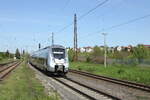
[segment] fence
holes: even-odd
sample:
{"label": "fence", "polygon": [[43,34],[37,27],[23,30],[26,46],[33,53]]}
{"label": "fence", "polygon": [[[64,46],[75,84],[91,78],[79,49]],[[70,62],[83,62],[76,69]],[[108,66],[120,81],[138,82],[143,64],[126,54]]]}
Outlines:
{"label": "fence", "polygon": [[109,64],[118,64],[131,65],[150,65],[150,59],[139,59],[141,60],[137,59],[108,59],[107,62]]}

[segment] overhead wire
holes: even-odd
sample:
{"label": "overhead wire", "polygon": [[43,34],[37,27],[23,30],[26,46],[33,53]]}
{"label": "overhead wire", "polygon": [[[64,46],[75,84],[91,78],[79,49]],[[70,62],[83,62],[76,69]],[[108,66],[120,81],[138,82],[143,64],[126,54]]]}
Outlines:
{"label": "overhead wire", "polygon": [[67,0],[62,10],[63,10],[67,7],[71,0]]}
{"label": "overhead wire", "polygon": [[106,0],[102,2],[93,8],[91,9],[87,12],[83,14],[83,15],[78,18],[78,21],[82,19],[90,13],[94,11],[96,9],[103,5],[110,0]]}
{"label": "overhead wire", "polygon": [[[85,13],[78,18],[78,21],[81,20],[86,16],[95,10],[109,1],[110,0],[106,0],[102,2],[97,5],[96,6]],[[59,33],[70,27],[72,25],[73,25],[74,22],[71,22],[71,23],[67,25],[55,33]]]}
{"label": "overhead wire", "polygon": [[85,36],[79,38],[82,39],[94,33],[99,33],[103,31],[109,30],[123,26],[128,24],[136,22],[136,21],[144,19],[150,17],[150,14],[148,14],[146,15],[132,19],[122,23],[115,25],[113,25],[107,28],[104,28],[96,32],[90,33]]}
{"label": "overhead wire", "polygon": [[[126,22],[115,25],[112,26],[104,29],[105,30],[109,30],[115,28],[116,28],[129,24],[137,21],[143,19],[150,17],[150,14],[147,14],[149,15],[145,15],[134,19],[129,20]],[[102,32],[100,31],[102,30],[98,31],[98,32]]]}

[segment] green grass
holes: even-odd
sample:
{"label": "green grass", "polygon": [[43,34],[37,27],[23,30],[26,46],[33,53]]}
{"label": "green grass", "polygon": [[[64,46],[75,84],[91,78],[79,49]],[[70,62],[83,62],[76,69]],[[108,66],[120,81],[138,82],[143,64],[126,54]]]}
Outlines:
{"label": "green grass", "polygon": [[15,60],[11,58],[10,59],[6,58],[5,59],[1,59],[0,62],[0,64],[10,62]]}
{"label": "green grass", "polygon": [[57,93],[55,91],[52,96],[47,96],[45,92],[44,91],[44,86],[42,86],[40,82],[35,78],[34,71],[29,68],[27,64],[24,63],[22,64],[13,71],[9,77],[0,83],[0,100],[59,100],[59,97]]}
{"label": "green grass", "polygon": [[95,74],[107,76],[120,79],[132,81],[140,83],[144,83],[145,84],[150,85],[150,67],[146,67],[132,66],[124,66],[126,65],[122,66],[124,65],[120,66],[122,65],[118,66],[117,65],[115,66],[107,66],[106,68],[102,65],[101,64],[97,64],[82,62],[71,62],[70,65],[71,68],[74,69],[82,70],[87,71],[91,73],[94,73]]}

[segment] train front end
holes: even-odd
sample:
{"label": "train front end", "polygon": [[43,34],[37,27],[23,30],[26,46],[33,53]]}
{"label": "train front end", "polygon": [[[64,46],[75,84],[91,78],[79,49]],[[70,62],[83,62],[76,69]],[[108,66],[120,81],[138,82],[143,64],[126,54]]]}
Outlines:
{"label": "train front end", "polygon": [[68,60],[68,56],[67,51],[64,47],[52,47],[51,52],[51,62],[50,66],[52,67],[54,73],[61,74],[61,73],[66,74],[68,71],[69,64]]}

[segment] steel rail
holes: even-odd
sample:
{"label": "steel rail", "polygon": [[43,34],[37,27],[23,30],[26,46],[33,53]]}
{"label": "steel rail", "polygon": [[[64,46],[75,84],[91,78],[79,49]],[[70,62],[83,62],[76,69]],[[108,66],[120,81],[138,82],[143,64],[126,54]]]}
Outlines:
{"label": "steel rail", "polygon": [[[12,62],[12,65],[7,66],[2,68],[1,70],[0,68],[0,73],[6,70],[14,64],[18,63],[16,62]],[[11,64],[9,63],[6,64],[2,66],[4,66],[8,64]]]}
{"label": "steel rail", "polygon": [[[63,78],[76,84],[88,89],[92,91],[102,95],[106,97],[110,98],[114,100],[123,100],[119,98],[111,95],[102,91],[95,89],[91,87],[78,82],[73,80],[66,77],[63,77]],[[76,92],[91,100],[97,100],[97,99],[89,95],[74,87],[64,82],[60,79],[55,77],[55,76],[52,75],[51,77],[58,82],[62,84]],[[31,66],[32,66],[38,70],[39,71],[43,73],[45,73],[43,74],[50,76],[42,71],[44,70],[39,69],[35,66],[31,64]]]}
{"label": "steel rail", "polygon": [[146,85],[133,82],[122,80],[108,77],[105,76],[92,74],[88,72],[82,71],[77,70],[69,69],[69,72],[78,74],[86,76],[93,78],[102,80],[117,84],[124,85],[125,86],[134,88],[149,92],[150,92],[150,86]]}
{"label": "steel rail", "polygon": [[[17,62],[6,68],[3,71],[1,71],[2,74],[0,75],[0,81],[2,81],[4,78],[5,77],[21,63],[21,61],[20,62]],[[3,72],[3,73],[2,73]]]}
{"label": "steel rail", "polygon": [[62,81],[58,79],[53,77],[53,79],[54,79],[60,83],[68,87],[74,91],[82,95],[91,100],[97,100],[91,96],[90,96],[83,92],[69,85]]}
{"label": "steel rail", "polygon": [[4,66],[11,63],[15,62],[17,61],[9,61],[11,62],[4,63],[0,63],[0,67]]}
{"label": "steel rail", "polygon": [[97,89],[91,87],[79,82],[73,80],[69,78],[64,78],[79,85],[84,87],[88,88],[88,89],[103,95],[113,99],[116,100],[122,100],[122,99],[111,95],[111,94],[106,93]]}

